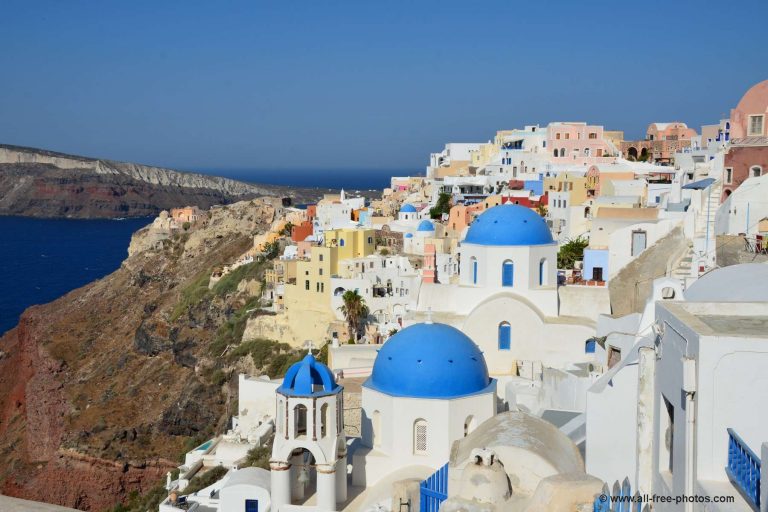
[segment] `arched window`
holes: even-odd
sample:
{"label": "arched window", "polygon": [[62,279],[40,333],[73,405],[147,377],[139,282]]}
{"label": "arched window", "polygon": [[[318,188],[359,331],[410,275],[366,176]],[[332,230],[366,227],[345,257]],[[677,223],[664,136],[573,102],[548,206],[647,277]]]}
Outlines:
{"label": "arched window", "polygon": [[561,148],[560,151],[560,157],[564,157],[565,155],[565,148]]}
{"label": "arched window", "polygon": [[413,435],[413,451],[415,455],[422,455],[426,454],[428,445],[428,437],[427,421],[423,419],[419,419],[414,422]]}
{"label": "arched window", "polygon": [[470,260],[470,263],[472,275],[472,282],[473,284],[477,284],[478,280],[478,263],[476,257],[472,256]]}
{"label": "arched window", "polygon": [[502,265],[502,286],[507,287],[512,287],[514,280],[514,263],[510,260],[505,260]]}
{"label": "arched window", "polygon": [[498,350],[510,350],[511,344],[511,326],[509,322],[504,321],[499,324],[498,329]]}
{"label": "arched window", "polygon": [[328,409],[328,404],[326,403],[321,406],[320,415],[320,436],[324,438],[327,434]]}
{"label": "arched window", "polygon": [[373,446],[378,448],[381,444],[381,413],[376,409],[373,413],[372,422],[372,432]]}
{"label": "arched window", "polygon": [[307,434],[307,410],[306,406],[302,404],[299,404],[294,407],[294,437],[298,437]]}
{"label": "arched window", "polygon": [[542,258],[539,263],[539,286],[545,286],[549,283],[547,281],[548,273],[548,263],[546,258]]}
{"label": "arched window", "polygon": [[475,427],[475,421],[474,416],[470,415],[465,419],[464,426],[464,437],[468,436],[474,429]]}
{"label": "arched window", "polygon": [[592,339],[587,340],[585,346],[585,353],[595,353],[595,350],[596,342],[594,338],[590,338]]}
{"label": "arched window", "polygon": [[556,147],[553,152],[553,156],[556,157],[558,157],[558,150]]}

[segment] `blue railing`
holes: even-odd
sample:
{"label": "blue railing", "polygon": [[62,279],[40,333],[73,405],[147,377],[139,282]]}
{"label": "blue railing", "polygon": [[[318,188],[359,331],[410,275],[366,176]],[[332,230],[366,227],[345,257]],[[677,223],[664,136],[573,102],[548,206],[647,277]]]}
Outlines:
{"label": "blue railing", "polygon": [[759,510],[760,506],[760,477],[761,463],[760,459],[732,429],[728,427],[728,465],[725,470],[728,476],[734,484],[745,496],[755,510]]}
{"label": "blue railing", "polygon": [[647,503],[644,505],[640,494],[636,491],[633,496],[628,478],[625,478],[621,485],[616,480],[611,491],[605,484],[601,493],[595,497],[593,508],[593,512],[649,512],[649,507]]}
{"label": "blue railing", "polygon": [[438,512],[441,503],[447,499],[448,477],[448,465],[447,463],[420,484],[420,512]]}

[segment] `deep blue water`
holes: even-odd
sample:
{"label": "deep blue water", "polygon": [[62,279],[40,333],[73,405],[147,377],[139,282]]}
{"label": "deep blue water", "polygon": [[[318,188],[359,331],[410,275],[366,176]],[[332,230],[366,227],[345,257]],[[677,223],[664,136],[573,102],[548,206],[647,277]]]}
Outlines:
{"label": "deep blue water", "polygon": [[[151,221],[151,219],[105,220],[93,220],[35,219],[19,217],[0,217],[0,331],[0,335],[16,325],[20,314],[29,306],[50,302],[70,291],[108,274],[117,269],[126,256],[131,234]],[[391,176],[418,175],[413,171],[373,170],[250,171],[246,170],[211,170],[202,172],[252,182],[304,187],[341,188],[348,190],[380,190],[389,186]]]}
{"label": "deep blue water", "polygon": [[106,275],[117,269],[126,256],[131,234],[149,223],[152,219],[102,220],[57,220],[16,217],[0,217],[0,321],[0,334],[15,326],[22,311],[30,305],[47,303],[74,289]]}

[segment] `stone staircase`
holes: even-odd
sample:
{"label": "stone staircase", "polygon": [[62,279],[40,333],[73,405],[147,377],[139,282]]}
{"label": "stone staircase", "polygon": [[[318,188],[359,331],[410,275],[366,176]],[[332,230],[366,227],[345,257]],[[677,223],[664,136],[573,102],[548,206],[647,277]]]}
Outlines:
{"label": "stone staircase", "polygon": [[[695,223],[695,238],[705,238],[708,234],[710,238],[714,239],[714,231],[715,217],[720,203],[720,199],[722,192],[722,183],[719,179],[709,187],[709,194],[706,202],[703,206],[701,211],[697,212]],[[707,232],[707,226],[709,226],[709,232]]]}
{"label": "stone staircase", "polygon": [[685,287],[688,278],[692,276],[692,269],[694,254],[692,242],[689,241],[686,249],[678,260],[673,264],[669,276],[680,280]]}

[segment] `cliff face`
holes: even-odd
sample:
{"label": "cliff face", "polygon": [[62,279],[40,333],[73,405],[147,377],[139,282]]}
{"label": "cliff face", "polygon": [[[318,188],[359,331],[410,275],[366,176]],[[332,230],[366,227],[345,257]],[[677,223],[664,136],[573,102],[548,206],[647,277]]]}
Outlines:
{"label": "cliff face", "polygon": [[87,510],[104,510],[125,499],[132,491],[144,492],[164,478],[165,472],[179,464],[179,455],[223,427],[231,413],[229,387],[211,375],[219,351],[214,355],[210,344],[225,335],[235,312],[249,311],[251,297],[232,288],[218,294],[208,293],[204,301],[199,298],[213,267],[231,262],[252,245],[252,235],[263,231],[277,215],[273,204],[255,200],[212,210],[207,219],[188,233],[174,235],[159,246],[148,242],[151,227],[135,233],[131,253],[116,272],[46,305],[28,308],[17,327],[0,338],[0,493]]}
{"label": "cliff face", "polygon": [[316,199],[320,194],[317,190],[250,184],[229,179],[135,164],[67,155],[38,149],[0,145],[0,215],[18,215],[44,217],[106,218],[155,215],[162,210],[180,206],[193,205],[203,208],[261,196],[291,197],[294,201],[305,202]]}

